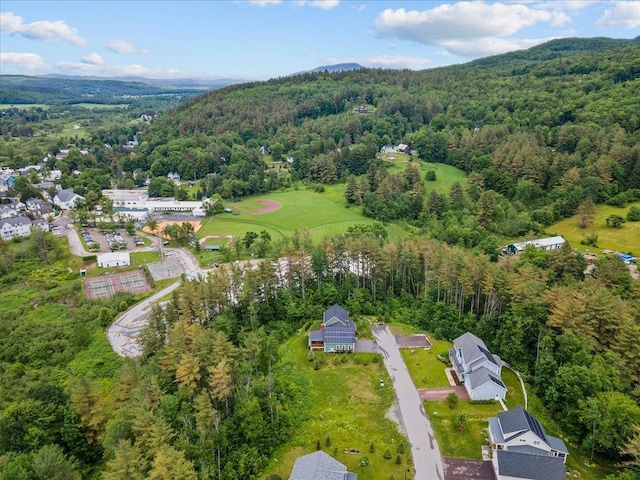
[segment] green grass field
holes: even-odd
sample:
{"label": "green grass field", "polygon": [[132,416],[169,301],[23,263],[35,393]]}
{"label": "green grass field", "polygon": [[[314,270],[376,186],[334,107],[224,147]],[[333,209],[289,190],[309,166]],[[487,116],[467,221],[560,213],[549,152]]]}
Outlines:
{"label": "green grass field", "polygon": [[[624,208],[620,208],[607,205],[597,205],[593,226],[583,229],[578,226],[578,215],[570,217],[547,228],[548,234],[561,235],[575,248],[592,252],[601,252],[604,248],[625,253],[630,252],[636,255],[640,255],[640,222],[627,222],[618,228],[606,227],[606,218],[613,214],[621,215],[624,219],[631,206],[640,207],[640,202],[636,202]],[[595,232],[598,236],[598,247],[580,244],[581,239]]]}
{"label": "green grass field", "polygon": [[433,190],[441,194],[448,193],[452,185],[457,181],[464,187],[467,181],[466,173],[462,170],[447,164],[431,163],[419,161],[407,154],[392,154],[396,159],[390,162],[389,173],[402,174],[404,171],[408,162],[411,162],[420,167],[421,176],[424,178],[426,172],[433,169],[436,173],[436,181],[424,181],[426,196]]}
{"label": "green grass field", "polygon": [[433,388],[438,387],[450,385],[445,372],[446,365],[437,359],[437,355],[448,355],[448,351],[453,345],[449,342],[429,338],[433,345],[430,350],[420,349],[402,349],[401,354],[403,358],[416,387],[417,388]]}
{"label": "green grass field", "polygon": [[[362,216],[357,208],[347,208],[333,200],[332,195],[326,195],[310,191],[295,190],[284,192],[274,192],[269,194],[246,198],[241,202],[228,205],[240,215],[224,214],[219,214],[211,221],[206,222],[198,232],[197,238],[201,238],[208,235],[233,235],[237,237],[242,236],[249,231],[259,232],[264,229],[269,232],[274,240],[290,236],[297,230],[308,229],[312,240],[317,242],[327,236],[331,236],[346,232],[349,226],[361,223],[371,223],[375,220]],[[273,212],[256,215],[249,212],[265,208],[258,200],[266,200],[278,202],[280,207]]]}
{"label": "green grass field", "polygon": [[[300,333],[286,342],[281,349],[281,367],[289,378],[307,391],[302,406],[306,419],[295,428],[292,438],[274,454],[274,460],[264,474],[276,474],[283,478],[289,478],[296,457],[316,451],[316,441],[320,440],[323,450],[347,466],[348,471],[356,473],[361,480],[387,479],[393,474],[398,479],[404,478],[409,449],[402,456],[402,465],[395,465],[396,447],[403,438],[395,424],[384,416],[394,401],[394,395],[383,363],[372,363],[373,354],[361,354],[345,355],[346,363],[333,363],[342,356],[316,352],[316,359],[323,363],[317,372],[308,360],[307,338],[306,333]],[[383,454],[387,447],[392,451],[392,460],[383,459]],[[370,461],[369,468],[361,467],[360,462],[365,455]],[[345,449],[360,449],[360,454],[345,453]],[[331,447],[324,446],[327,435],[331,436]],[[364,361],[359,366],[353,362],[358,356]],[[380,378],[385,379],[386,387],[380,387]],[[375,452],[370,454],[369,448],[373,442]]]}
{"label": "green grass field", "polygon": [[131,266],[135,265],[137,266],[160,261],[160,256],[159,252],[155,251],[148,251],[144,252],[130,252],[131,262]]}

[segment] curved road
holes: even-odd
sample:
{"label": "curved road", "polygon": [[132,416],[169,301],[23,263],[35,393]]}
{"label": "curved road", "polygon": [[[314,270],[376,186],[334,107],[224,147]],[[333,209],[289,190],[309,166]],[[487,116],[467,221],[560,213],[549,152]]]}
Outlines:
{"label": "curved road", "polygon": [[386,325],[373,325],[372,330],[387,369],[392,381],[400,411],[412,452],[415,480],[444,480],[444,472],[442,460],[434,434],[418,392],[409,374],[408,370],[399,350],[395,337]]}

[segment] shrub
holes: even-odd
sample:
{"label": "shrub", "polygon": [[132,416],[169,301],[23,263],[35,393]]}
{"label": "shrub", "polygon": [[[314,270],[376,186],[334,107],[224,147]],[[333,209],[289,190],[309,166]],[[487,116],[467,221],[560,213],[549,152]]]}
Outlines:
{"label": "shrub", "polygon": [[463,431],[466,428],[467,424],[467,419],[466,414],[462,413],[459,413],[455,418],[454,422],[456,426],[459,431]]}
{"label": "shrub", "polygon": [[392,454],[390,449],[388,448],[387,448],[384,453],[383,456],[385,459],[390,459],[392,458]]}
{"label": "shrub", "polygon": [[402,461],[401,456],[398,454],[396,457],[395,464],[397,465],[401,465]]}
{"label": "shrub", "polygon": [[354,364],[358,365],[362,364],[362,360],[361,357],[356,355],[353,359],[354,363]]}
{"label": "shrub", "polygon": [[434,170],[430,170],[425,173],[425,181],[436,181],[436,173]]}
{"label": "shrub", "polygon": [[446,400],[448,405],[450,409],[454,409],[458,406],[459,399],[456,393],[452,392],[447,395]]}
{"label": "shrub", "polygon": [[308,361],[312,361],[315,360],[316,357],[314,351],[312,350],[310,350],[308,356]]}
{"label": "shrub", "polygon": [[497,400],[493,399],[487,399],[485,400],[469,400],[469,404],[476,405],[484,405],[495,404]]}
{"label": "shrub", "polygon": [[331,445],[331,439],[330,435],[327,435],[325,441],[325,445],[328,447],[332,446]]}
{"label": "shrub", "polygon": [[360,464],[361,467],[368,467],[370,462],[369,463],[369,459],[367,456],[363,456],[365,457],[362,457]]}
{"label": "shrub", "polygon": [[373,443],[371,443],[369,448],[369,452],[371,453],[375,453],[375,448]]}
{"label": "shrub", "polygon": [[320,440],[318,439],[316,443],[316,450],[318,450],[318,451],[322,449]]}
{"label": "shrub", "polygon": [[316,371],[320,369],[320,365],[319,361],[316,360],[313,367]]}
{"label": "shrub", "polygon": [[636,221],[640,221],[640,207],[632,206],[629,210],[626,216],[626,220],[635,222]]}
{"label": "shrub", "polygon": [[343,363],[343,364],[347,363],[348,359],[348,357],[344,354],[343,354],[340,359],[341,363]]}
{"label": "shrub", "polygon": [[279,475],[275,474],[270,474],[272,475],[267,476],[265,480],[282,480],[282,479]]}
{"label": "shrub", "polygon": [[380,359],[379,354],[378,356],[377,354],[373,356],[373,363],[379,363]]}
{"label": "shrub", "polygon": [[396,448],[398,454],[404,454],[406,450],[406,444],[404,441],[400,441],[397,446],[397,450]]}

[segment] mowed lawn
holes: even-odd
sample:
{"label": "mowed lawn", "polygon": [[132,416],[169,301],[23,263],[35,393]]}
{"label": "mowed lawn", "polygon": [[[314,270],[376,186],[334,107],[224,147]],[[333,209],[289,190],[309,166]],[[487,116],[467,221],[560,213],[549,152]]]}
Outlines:
{"label": "mowed lawn", "polygon": [[[319,439],[323,450],[347,466],[349,471],[357,473],[359,480],[386,480],[393,474],[398,480],[403,478],[410,449],[401,455],[402,465],[396,465],[396,446],[405,439],[399,432],[397,425],[385,417],[394,400],[394,394],[387,374],[382,362],[373,363],[373,354],[357,354],[345,355],[346,363],[338,361],[344,356],[316,352],[316,360],[322,363],[318,371],[313,369],[314,362],[308,362],[307,333],[300,333],[285,343],[281,350],[282,359],[281,364],[287,375],[297,379],[296,383],[306,390],[303,405],[305,420],[295,427],[292,438],[274,454],[274,458],[264,475],[276,474],[284,479],[288,478],[297,457],[316,451],[316,444]],[[369,467],[359,466],[365,456],[369,458]],[[383,456],[388,447],[393,457],[387,460]],[[345,453],[345,449],[358,449],[358,454]],[[328,434],[331,438],[331,446],[325,443]],[[385,387],[380,387],[380,379],[385,379]],[[353,361],[359,357],[363,363],[357,364]],[[370,453],[370,446],[373,442],[374,452]]]}
{"label": "mowed lawn", "polygon": [[424,181],[426,196],[433,190],[441,194],[448,193],[454,183],[458,182],[464,187],[467,182],[467,176],[465,172],[451,165],[425,162],[406,154],[392,154],[396,159],[388,162],[391,164],[388,170],[390,173],[401,174],[405,171],[408,162],[410,162],[419,167],[423,180],[426,172],[432,170],[436,172],[436,181]]}
{"label": "mowed lawn", "polygon": [[412,378],[416,388],[433,388],[450,386],[445,372],[446,364],[438,360],[437,356],[440,355],[448,356],[448,350],[452,347],[452,343],[442,340],[436,340],[429,336],[429,339],[433,345],[431,349],[402,349],[401,354]]}
{"label": "mowed lawn", "polygon": [[[249,231],[259,232],[264,229],[269,232],[274,240],[284,237],[289,237],[297,230],[308,229],[312,240],[318,241],[326,237],[346,232],[349,226],[362,223],[371,223],[375,220],[363,216],[355,208],[347,208],[314,191],[295,190],[284,192],[276,192],[264,195],[246,198],[241,202],[228,205],[240,215],[226,214],[220,214],[201,228],[198,232],[198,238],[210,235],[233,235],[237,237],[242,236]],[[269,213],[253,214],[249,212],[266,208],[259,200],[278,202],[280,208]]]}
{"label": "mowed lawn", "polygon": [[[548,234],[561,235],[575,248],[592,252],[600,252],[605,249],[626,253],[631,252],[636,255],[640,255],[640,222],[627,222],[617,228],[607,227],[606,218],[613,214],[619,215],[625,219],[631,206],[640,207],[639,201],[622,208],[606,205],[597,205],[593,226],[581,229],[578,225],[579,221],[577,215],[561,221],[547,228]],[[581,239],[594,233],[598,235],[598,247],[580,244]]]}

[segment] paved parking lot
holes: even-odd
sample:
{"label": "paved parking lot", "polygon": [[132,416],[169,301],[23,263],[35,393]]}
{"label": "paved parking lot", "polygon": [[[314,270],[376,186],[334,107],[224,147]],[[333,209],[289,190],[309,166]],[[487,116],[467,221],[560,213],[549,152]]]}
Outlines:
{"label": "paved parking lot", "polygon": [[417,334],[416,335],[406,336],[396,336],[396,342],[399,348],[431,348],[432,345],[424,334]]}
{"label": "paved parking lot", "polygon": [[[82,236],[81,231],[87,231],[93,240],[100,245],[100,250],[94,253],[103,253],[112,252],[106,236],[98,228],[92,227],[93,228],[86,227],[84,228],[79,228],[78,233]],[[127,251],[136,251],[137,247],[132,236],[127,233],[124,229],[118,229],[117,231],[125,242]]]}

